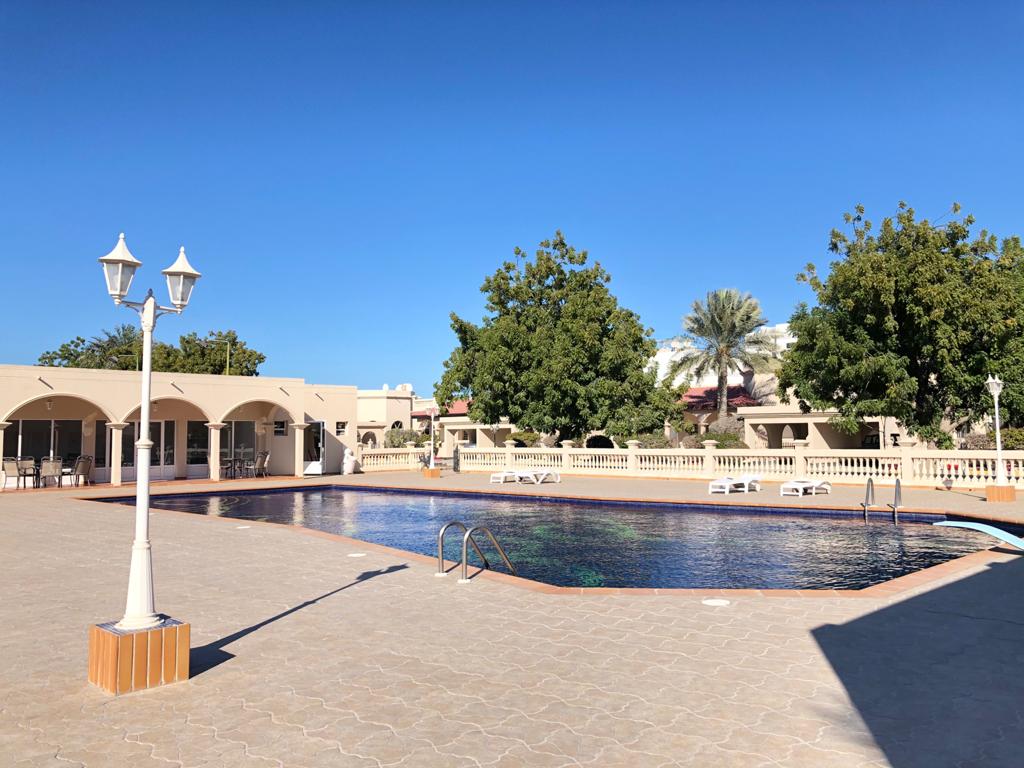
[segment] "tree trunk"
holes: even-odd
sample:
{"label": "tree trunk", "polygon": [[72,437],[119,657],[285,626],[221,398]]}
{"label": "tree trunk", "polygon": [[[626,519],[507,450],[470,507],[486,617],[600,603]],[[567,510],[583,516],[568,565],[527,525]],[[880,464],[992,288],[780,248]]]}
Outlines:
{"label": "tree trunk", "polygon": [[720,368],[718,374],[718,420],[725,419],[728,415],[728,370],[725,368]]}

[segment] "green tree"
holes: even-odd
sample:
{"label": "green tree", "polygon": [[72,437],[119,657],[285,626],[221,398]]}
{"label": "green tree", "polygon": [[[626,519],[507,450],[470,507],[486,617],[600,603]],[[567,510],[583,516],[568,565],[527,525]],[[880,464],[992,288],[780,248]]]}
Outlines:
{"label": "green tree", "polygon": [[829,275],[823,280],[812,263],[797,279],[808,283],[818,299],[815,308],[800,304],[790,322],[797,341],[786,355],[779,377],[779,394],[785,403],[794,395],[803,409],[838,409],[835,426],[853,433],[865,417],[894,417],[920,438],[948,446],[950,428],[985,414],[992,405],[983,385],[987,373],[1001,371],[1019,338],[1022,318],[1020,279],[1020,243],[1015,239],[1000,243],[985,231],[970,239],[970,215],[941,225],[916,220],[914,211],[901,201],[896,217],[884,219],[876,236],[860,205],[844,218],[852,234],[832,230],[828,249],[839,258],[832,262]]}
{"label": "green tree", "polygon": [[609,274],[597,263],[587,265],[588,254],[569,245],[559,231],[552,240],[542,242],[532,261],[519,247],[514,250],[518,262],[509,261],[483,282],[487,314],[480,326],[452,314],[451,319],[458,345],[447,360],[441,381],[435,386],[435,397],[444,406],[459,398],[471,399],[469,414],[478,423],[494,424],[505,416],[518,427],[575,439],[600,428],[632,435],[660,428],[666,418],[676,416],[677,400],[656,386],[656,370],[648,364],[656,348],[649,329],[644,328],[636,314],[622,307],[608,290]]}
{"label": "green tree", "polygon": [[[230,352],[230,374],[235,375],[258,376],[258,368],[266,359],[263,354],[250,348],[232,331],[208,333],[202,340],[194,332],[181,337],[177,346],[158,341],[153,342],[153,371],[218,374],[227,373],[228,356]],[[77,337],[63,344],[56,350],[44,352],[39,358],[38,365],[62,367],[134,370],[141,367],[142,345],[142,331],[134,325],[123,324],[90,339]]]}
{"label": "green tree", "polygon": [[718,418],[723,420],[728,414],[728,373],[749,370],[760,373],[772,370],[775,360],[776,338],[767,332],[759,331],[766,323],[758,301],[748,293],[742,295],[737,289],[719,289],[708,293],[704,302],[694,300],[691,313],[683,318],[684,334],[677,338],[687,343],[683,353],[669,367],[667,379],[671,383],[683,372],[699,379],[712,372],[717,376]]}

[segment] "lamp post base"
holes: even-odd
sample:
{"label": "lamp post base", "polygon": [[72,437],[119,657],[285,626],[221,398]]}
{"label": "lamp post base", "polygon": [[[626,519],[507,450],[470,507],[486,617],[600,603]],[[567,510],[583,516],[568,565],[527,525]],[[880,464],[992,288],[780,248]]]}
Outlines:
{"label": "lamp post base", "polygon": [[987,485],[985,489],[987,502],[998,502],[1003,503],[1014,502],[1016,499],[1016,488],[1011,485]]}
{"label": "lamp post base", "polygon": [[423,477],[432,479],[436,479],[441,477],[441,470],[438,466],[434,468],[423,468],[422,473]]}
{"label": "lamp post base", "polygon": [[159,625],[150,629],[132,630],[119,629],[114,622],[106,622],[89,627],[89,652],[88,681],[114,696],[187,680],[190,666],[190,624],[168,617],[164,617]]}

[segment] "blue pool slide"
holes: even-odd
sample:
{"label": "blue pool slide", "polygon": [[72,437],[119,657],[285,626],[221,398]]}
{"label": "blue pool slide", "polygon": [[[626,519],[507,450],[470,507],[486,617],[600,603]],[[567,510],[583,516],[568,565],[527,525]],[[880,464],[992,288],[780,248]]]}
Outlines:
{"label": "blue pool slide", "polygon": [[1024,550],[1024,539],[1009,533],[993,526],[981,523],[961,521],[941,521],[933,524],[939,526],[965,528],[975,530],[992,536],[1003,542],[1019,549]]}

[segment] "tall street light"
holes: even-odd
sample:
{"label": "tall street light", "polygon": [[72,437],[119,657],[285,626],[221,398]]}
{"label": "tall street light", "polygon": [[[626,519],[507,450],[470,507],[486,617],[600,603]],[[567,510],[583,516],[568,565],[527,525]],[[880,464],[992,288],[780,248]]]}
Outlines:
{"label": "tall street light", "polygon": [[997,469],[996,477],[998,486],[1007,486],[1007,481],[1006,468],[1002,458],[1002,449],[1000,427],[999,396],[1003,388],[1003,382],[997,377],[989,375],[986,381],[986,386],[994,401],[994,415]]}
{"label": "tall street light", "polygon": [[130,631],[152,628],[160,624],[164,618],[155,612],[151,550],[149,533],[150,457],[153,444],[150,438],[152,336],[157,317],[166,314],[180,314],[187,305],[196,281],[201,275],[189,264],[182,246],[175,262],[161,273],[165,275],[172,307],[158,306],[151,288],[142,302],[124,301],[136,271],[142,264],[129,252],[123,232],[113,250],[99,260],[103,267],[108,291],[115,304],[133,309],[139,315],[143,332],[140,437],[136,442],[138,453],[136,464],[137,470],[135,537],[132,548],[125,616],[115,625],[116,629]]}

